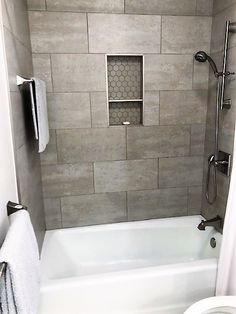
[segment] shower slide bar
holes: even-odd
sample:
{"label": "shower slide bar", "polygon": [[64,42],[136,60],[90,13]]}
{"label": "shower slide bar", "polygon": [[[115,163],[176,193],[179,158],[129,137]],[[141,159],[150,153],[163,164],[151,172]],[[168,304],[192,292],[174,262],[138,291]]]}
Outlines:
{"label": "shower slide bar", "polygon": [[[27,207],[23,205],[19,204],[9,201],[7,204],[7,215],[9,216],[16,212],[20,210],[27,210]],[[3,275],[6,269],[6,265],[8,265],[4,262],[0,263],[0,280]]]}
{"label": "shower slide bar", "polygon": [[228,71],[227,70],[227,55],[229,38],[229,34],[232,33],[236,33],[236,22],[234,22],[226,21],[225,36],[224,43],[223,58],[223,62],[222,73],[220,73],[222,78],[221,86],[220,101],[220,108],[221,110],[226,109],[230,109],[231,105],[231,99],[225,99],[225,83],[226,77],[230,75],[234,75],[236,73],[232,73]]}

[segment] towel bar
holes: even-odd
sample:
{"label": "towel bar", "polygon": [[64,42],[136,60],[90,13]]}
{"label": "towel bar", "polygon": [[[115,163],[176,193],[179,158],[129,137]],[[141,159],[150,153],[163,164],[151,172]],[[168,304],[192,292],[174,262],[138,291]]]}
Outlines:
{"label": "towel bar", "polygon": [[24,78],[20,76],[17,75],[16,78],[17,86],[20,86],[27,82],[33,82],[33,80],[32,79]]}
{"label": "towel bar", "polygon": [[7,204],[7,215],[9,216],[14,213],[20,210],[27,210],[27,207],[23,205],[9,201]]}

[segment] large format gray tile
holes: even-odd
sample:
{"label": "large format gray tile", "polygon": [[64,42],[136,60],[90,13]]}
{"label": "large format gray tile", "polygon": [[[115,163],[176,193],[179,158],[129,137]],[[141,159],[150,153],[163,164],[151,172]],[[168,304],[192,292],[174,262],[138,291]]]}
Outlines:
{"label": "large format gray tile", "polygon": [[33,218],[31,219],[36,237],[38,244],[39,251],[41,252],[42,247],[45,235],[46,226],[45,223],[45,217],[42,207],[41,209],[42,202],[42,198],[40,201],[40,205],[36,204],[36,205],[34,208],[37,213],[37,215],[33,220]]}
{"label": "large format gray tile", "polygon": [[194,60],[193,80],[193,89],[200,90],[208,90],[209,74],[209,65],[206,63],[204,63],[198,62]]}
{"label": "large format gray tile", "polygon": [[58,163],[57,162],[57,151],[56,138],[56,134],[55,130],[49,130],[50,135],[50,139],[48,144],[46,147],[45,151],[41,153],[40,154],[41,165],[54,164]]}
{"label": "large format gray tile", "polygon": [[126,158],[126,149],[125,132],[125,128],[119,127],[115,127],[111,128],[98,128],[75,130],[58,130],[57,133],[58,153],[58,157],[60,162],[71,162],[82,161],[86,162],[91,161],[118,160]]}
{"label": "large format gray tile", "polygon": [[229,7],[235,3],[236,3],[236,1],[234,0],[223,0],[225,1],[219,0],[214,0],[213,11],[214,15],[215,14]]}
{"label": "large format gray tile", "polygon": [[222,129],[220,130],[219,139],[219,148],[221,151],[225,151],[225,152],[233,154],[234,148],[234,140],[235,134],[234,129]]}
{"label": "large format gray tile", "polygon": [[229,189],[230,177],[228,177],[219,173],[218,172],[217,185],[218,192],[216,200],[212,206],[207,203],[205,195],[204,194],[202,199],[203,203],[202,208],[202,212],[203,216],[207,219],[210,219],[216,216],[216,215],[220,215],[220,217],[224,218],[226,210],[228,194]]}
{"label": "large format gray tile", "polygon": [[162,19],[162,53],[194,53],[199,50],[208,51],[210,50],[211,32],[211,27],[212,19],[209,17],[202,17],[198,16],[194,17],[172,16],[163,16]]}
{"label": "large format gray tile", "polygon": [[25,105],[22,100],[22,98],[20,92],[11,92],[10,95],[11,104],[12,120],[14,137],[15,149],[17,149],[21,147],[27,141],[27,137],[31,135],[27,132],[27,123],[25,115]]}
{"label": "large format gray tile", "polygon": [[45,10],[46,8],[46,0],[27,0],[28,8],[28,10]]}
{"label": "large format gray tile", "polygon": [[148,127],[133,127],[127,129],[127,158],[132,159],[154,158],[161,157],[182,156],[189,155],[190,134],[189,126],[178,126],[174,127],[162,126],[152,126]]}
{"label": "large format gray tile", "polygon": [[144,75],[145,79],[145,91],[156,90],[187,90],[192,89],[193,56],[187,55],[145,55],[145,71]]}
{"label": "large format gray tile", "polygon": [[172,188],[170,189],[153,190],[139,191],[134,191],[128,192],[128,216],[129,220],[137,220],[157,218],[162,218],[178,216],[183,216],[187,215],[187,201],[188,203],[187,194],[187,188]]}
{"label": "large format gray tile", "polygon": [[33,64],[34,76],[40,78],[40,79],[45,81],[46,85],[47,92],[52,92],[53,88],[52,85],[52,81],[51,66],[50,55],[48,54],[33,54],[32,56],[33,60]]}
{"label": "large format gray tile", "polygon": [[185,157],[163,158],[159,159],[159,183],[160,187],[177,187],[198,186],[202,184],[203,168],[203,158],[199,156],[200,157]]}
{"label": "large format gray tile", "polygon": [[92,165],[87,163],[81,163],[79,164],[70,164],[50,165],[46,165],[42,166],[42,174],[43,192],[45,198],[50,198],[74,195],[86,194],[93,193],[94,190],[93,185],[93,172]]}
{"label": "large format gray tile", "polygon": [[16,159],[16,168],[18,184],[19,197],[22,204],[26,204],[29,208],[30,212],[35,210],[34,207],[36,201],[40,195],[42,198],[42,193],[40,173],[40,164],[39,155],[36,151],[35,147],[33,143],[27,142],[15,151]]}
{"label": "large format gray tile", "polygon": [[53,12],[34,12],[30,11],[29,14],[29,21],[30,25],[31,39],[32,49],[34,53],[84,53],[88,52],[87,31],[87,24],[86,15],[81,13],[77,13]]}
{"label": "large format gray tile", "polygon": [[88,93],[49,93],[47,98],[48,100],[48,107],[49,125],[51,129],[62,129],[83,128],[87,128],[91,127],[90,106],[90,99]]}
{"label": "large format gray tile", "polygon": [[201,155],[201,157],[204,153],[205,136],[205,132],[206,128],[205,129],[205,124],[197,124],[191,126],[191,155],[198,156],[196,155]]}
{"label": "large format gray tile", "polygon": [[188,190],[188,215],[194,215],[199,214],[201,213],[202,197],[202,187],[200,186],[198,187],[190,187]]}
{"label": "large format gray tile", "polygon": [[199,15],[206,15],[211,16],[213,12],[213,4],[214,0],[197,0],[196,14]]}
{"label": "large format gray tile", "polygon": [[13,34],[8,31],[9,30],[4,27],[5,48],[7,52],[6,57],[7,59],[8,75],[10,91],[17,91],[19,90],[17,85],[16,84],[16,75],[20,75],[24,77],[31,77],[33,73],[33,69],[32,62],[31,52],[12,35]]}
{"label": "large format gray tile", "polygon": [[143,113],[144,114],[143,121],[144,125],[148,126],[149,125],[159,125],[159,104],[160,100],[159,93],[158,91],[149,91],[145,92],[144,108]]}
{"label": "large format gray tile", "polygon": [[103,162],[99,162],[95,163],[94,167],[95,185],[95,192],[109,192],[124,191],[135,190],[152,189],[157,188],[157,160],[151,159],[149,160],[137,160],[123,161]]}
{"label": "large format gray tile", "polygon": [[109,223],[118,222],[126,220],[126,193],[122,192],[120,193],[112,193],[98,194],[86,195],[71,197],[66,197],[62,198],[62,213],[63,227],[69,227],[96,224]]}
{"label": "large format gray tile", "polygon": [[106,91],[106,84],[105,61],[105,56],[100,54],[67,54],[61,55],[52,55],[52,69],[53,75],[54,91],[59,92],[99,91]]}
{"label": "large format gray tile", "polygon": [[[235,75],[231,76],[226,79],[226,87],[225,96],[228,97],[235,97],[236,84],[236,80]],[[235,69],[236,67],[236,47],[231,47],[233,48],[228,49],[227,58],[227,66],[229,71],[231,71]],[[221,64],[220,61],[222,61],[222,54],[220,53],[216,55],[213,55],[214,59],[218,58],[217,59],[217,63],[219,64],[219,68]],[[230,38],[230,42],[233,37],[232,35]],[[234,108],[235,107],[231,108],[234,109]],[[236,9],[236,4],[235,7]]]}
{"label": "large format gray tile", "polygon": [[37,152],[37,146],[32,141],[31,143],[27,142],[18,149],[17,149],[15,153],[16,159],[16,166],[18,187],[19,197],[19,203],[27,205],[28,209],[37,239],[38,240],[39,248],[41,248],[43,238],[45,230],[45,226],[43,206],[43,201],[41,181],[40,164],[39,155]]}
{"label": "large format gray tile", "polygon": [[3,21],[4,26],[7,27],[10,32],[22,43],[29,49],[31,49],[30,40],[30,35],[29,31],[28,18],[27,5],[25,0],[1,0],[2,3]]}
{"label": "large format gray tile", "polygon": [[161,18],[158,16],[123,15],[119,14],[115,15],[99,14],[89,14],[88,18],[89,32],[89,51],[93,53],[156,53],[160,52],[160,40]]}
{"label": "large format gray tile", "polygon": [[200,91],[161,91],[160,96],[160,124],[166,125],[179,124],[184,124],[205,123],[206,119],[207,104],[208,94],[206,90]]}
{"label": "large format gray tile", "polygon": [[[222,52],[224,44],[225,30],[225,24],[227,20],[234,21],[236,20],[236,1],[235,4],[222,11],[218,14],[214,16],[213,20],[212,29],[211,52],[212,53],[214,53],[219,52],[221,56],[221,61],[222,59]],[[234,47],[236,46],[236,40],[235,36],[230,36],[229,44],[229,48]]]}
{"label": "large format gray tile", "polygon": [[50,199],[44,199],[44,211],[45,215],[46,227],[47,230],[61,228],[62,226],[61,204],[59,198],[54,198]]}
{"label": "large format gray tile", "polygon": [[108,13],[124,13],[124,0],[88,0],[72,0],[68,1],[62,0],[47,0],[47,9],[49,10],[62,11],[85,12],[89,12]]}
{"label": "large format gray tile", "polygon": [[92,127],[107,127],[108,125],[108,112],[107,97],[106,92],[93,92],[90,94],[91,106],[91,111]]}
{"label": "large format gray tile", "polygon": [[196,0],[179,0],[177,4],[175,0],[126,0],[125,3],[125,12],[127,13],[146,14],[169,15],[194,15],[195,13],[196,4]]}

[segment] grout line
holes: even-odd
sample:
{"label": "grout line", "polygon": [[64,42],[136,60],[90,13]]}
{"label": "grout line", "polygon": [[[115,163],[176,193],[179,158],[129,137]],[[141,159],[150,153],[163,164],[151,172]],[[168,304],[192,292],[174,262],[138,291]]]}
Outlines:
{"label": "grout line", "polygon": [[157,158],[157,189],[159,189],[160,183],[160,169],[159,162],[159,158]]}
{"label": "grout line", "polygon": [[190,137],[189,144],[189,156],[193,155],[192,154],[192,125],[189,125],[189,133]]}
{"label": "grout line", "polygon": [[194,57],[192,63],[193,61],[192,65],[193,63],[192,68],[192,89],[194,92],[194,77],[195,75],[194,70],[194,66],[195,64]]}
{"label": "grout line", "polygon": [[172,187],[174,186],[168,187],[153,188],[145,189],[132,190],[122,191],[116,191],[100,192],[80,194],[76,194],[61,196],[50,196],[44,197],[44,200],[57,199],[65,199],[65,198],[85,196],[95,195],[114,194],[114,193],[116,194],[132,192],[152,191],[169,190],[184,189],[182,190],[189,188],[200,188],[203,186],[201,185],[193,185],[189,186],[181,186]]}
{"label": "grout line", "polygon": [[[56,164],[60,164],[58,158],[58,143],[57,134],[57,130],[55,130],[55,137],[56,151]],[[42,167],[42,164],[41,165]]]}
{"label": "grout line", "polygon": [[126,193],[126,218],[128,222],[129,220],[129,216],[128,203],[128,191],[124,192]]}
{"label": "grout line", "polygon": [[83,164],[102,163],[111,163],[116,162],[135,161],[145,161],[149,160],[166,159],[180,158],[197,157],[203,157],[201,153],[201,155],[196,155],[196,154],[189,156],[189,154],[187,155],[170,156],[156,157],[158,156],[151,158],[133,159],[124,159],[108,160],[90,161],[73,161],[71,162],[57,161],[57,163],[51,163],[41,164],[41,166],[45,167],[49,166],[60,165],[72,165]]}
{"label": "grout line", "polygon": [[92,194],[96,194],[95,187],[95,162],[93,162],[92,165],[93,179],[93,193],[89,194],[91,195]]}
{"label": "grout line", "polygon": [[61,222],[61,226],[63,229],[63,221],[62,208],[62,203],[61,205],[62,201],[60,196],[59,200],[60,206],[60,210]]}
{"label": "grout line", "polygon": [[[87,13],[90,14],[98,15],[96,14],[107,15],[124,15],[124,14],[128,15],[147,16],[158,16],[177,17],[200,17],[198,18],[205,17],[211,17],[215,15],[206,15],[186,14],[165,14],[163,13],[159,14],[155,13],[155,14],[150,13],[130,12],[126,12],[126,10],[123,10],[123,12],[117,12],[91,11],[83,11],[69,10],[55,9],[55,10],[46,8],[48,9],[44,10],[45,9],[28,9],[28,12],[41,12],[43,13],[47,11],[48,12],[55,13],[53,12],[60,13],[66,13],[85,14]],[[234,5],[235,4],[233,4],[226,8],[225,8],[221,11],[219,11],[219,13]]]}
{"label": "grout line", "polygon": [[[198,0],[195,0],[195,16],[199,16],[197,14]],[[209,0],[204,0],[207,1]]]}
{"label": "grout line", "polygon": [[164,54],[162,52],[162,38],[163,24],[163,16],[161,16],[160,32],[160,54]]}
{"label": "grout line", "polygon": [[43,167],[48,167],[58,165],[58,166],[65,165],[81,165],[86,164],[90,165],[94,163],[114,163],[118,162],[135,161],[141,161],[145,162],[146,161],[155,160],[159,159],[159,161],[165,159],[169,159],[196,158],[203,158],[203,163],[204,161],[204,157],[201,155],[196,155],[196,154],[189,156],[190,155],[173,156],[157,157],[153,158],[137,159],[127,159],[111,160],[93,161],[86,162],[86,161],[67,162],[62,162],[58,161],[58,163],[42,164],[40,165]]}
{"label": "grout line", "polygon": [[90,127],[92,128],[93,123],[92,110],[91,95],[91,93],[89,93],[89,97],[90,109]]}
{"label": "grout line", "polygon": [[190,202],[189,197],[189,187],[187,187],[187,213],[188,217],[190,213],[189,210],[189,206]]}
{"label": "grout line", "polygon": [[[194,58],[194,53],[195,51],[191,53],[177,52],[166,52],[162,53],[158,52],[143,52],[143,51],[136,53],[126,53],[125,51],[120,53],[109,53],[109,54],[105,52],[79,52],[81,51],[73,52],[68,52],[66,51],[62,52],[42,51],[44,52],[38,51],[32,51],[33,54],[43,54],[62,55],[95,55],[114,56],[135,56],[139,57],[146,56],[158,56],[156,57],[163,56],[175,56],[190,57]],[[223,50],[222,48],[221,50],[214,52],[213,53],[213,54],[217,54],[222,52]],[[236,47],[236,43],[235,45],[229,47],[229,49],[234,48]],[[29,49],[30,48],[24,45],[24,47]],[[20,42],[18,38],[16,36],[16,39]],[[22,45],[24,44],[21,41]],[[9,32],[8,28],[6,28]]]}
{"label": "grout line", "polygon": [[45,1],[45,10],[43,11],[48,11],[47,0],[43,0]]}
{"label": "grout line", "polygon": [[50,69],[51,84],[52,86],[52,93],[56,92],[54,90],[54,86],[53,73],[52,60],[52,56],[53,55],[49,54]]}
{"label": "grout line", "polygon": [[48,196],[44,197],[44,200],[57,199],[59,199],[61,202],[62,200],[63,199],[67,199],[73,197],[88,196],[97,195],[112,194],[116,194],[127,193],[127,197],[128,196],[128,192],[142,192],[153,191],[153,192],[157,191],[176,190],[180,190],[178,189],[185,190],[191,188],[200,188],[203,186],[198,184],[199,185],[183,186],[177,186],[173,187],[173,186],[168,187],[152,188],[145,189],[129,190],[123,191],[125,190],[119,191],[112,191],[88,193],[80,194],[76,194],[56,196]]}
{"label": "grout line", "polygon": [[[134,129],[136,129],[141,128],[139,129],[147,128],[145,129],[152,128],[166,128],[170,127],[175,128],[186,128],[189,126],[194,125],[198,125],[198,126],[207,124],[204,122],[200,123],[194,122],[190,123],[176,124],[170,124],[152,125],[146,125],[148,126],[140,125],[130,125],[132,126],[114,125],[110,127],[113,129],[117,129],[119,130],[125,128]],[[80,131],[84,130],[91,129],[87,127],[80,128],[76,128],[72,127],[74,128],[61,128],[55,129],[57,128],[51,128],[51,130],[66,131],[71,131],[78,130],[76,131],[82,130]],[[104,126],[105,127],[97,127],[93,128],[94,130],[97,129],[108,129],[108,128]],[[54,93],[49,93],[52,94]],[[17,93],[16,91],[15,93]]]}
{"label": "grout line", "polygon": [[90,48],[89,35],[89,23],[88,18],[89,20],[88,13],[86,13],[86,17],[87,29],[87,40],[88,50],[88,54],[90,52]]}
{"label": "grout line", "polygon": [[[207,92],[207,89],[193,89],[195,90],[189,89],[185,89],[187,90],[145,90],[145,92],[154,92],[165,93],[169,92],[176,93],[193,92]],[[53,92],[47,91],[48,94],[52,93],[59,94],[68,93],[72,94],[83,93],[94,93],[92,92],[99,93],[106,93],[106,91],[104,90],[91,91],[91,90],[80,91],[76,91],[72,90],[73,91],[57,91]],[[11,92],[15,92],[17,91],[13,91]],[[36,55],[38,54],[33,54]],[[140,101],[141,103],[141,100]]]}

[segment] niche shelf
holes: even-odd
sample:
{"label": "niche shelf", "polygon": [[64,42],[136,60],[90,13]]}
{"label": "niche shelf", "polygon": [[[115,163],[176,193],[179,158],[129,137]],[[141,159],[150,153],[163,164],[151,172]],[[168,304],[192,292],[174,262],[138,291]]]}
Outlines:
{"label": "niche shelf", "polygon": [[142,124],[143,116],[143,56],[131,55],[107,55],[107,71],[108,93],[109,124],[110,126],[119,125],[138,125]]}

